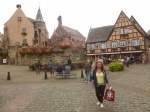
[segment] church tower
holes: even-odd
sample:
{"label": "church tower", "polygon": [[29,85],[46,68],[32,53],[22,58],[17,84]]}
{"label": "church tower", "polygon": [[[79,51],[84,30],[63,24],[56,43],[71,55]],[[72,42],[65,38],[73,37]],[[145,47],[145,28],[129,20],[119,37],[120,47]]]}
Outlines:
{"label": "church tower", "polygon": [[35,25],[34,40],[34,45],[37,46],[46,46],[47,45],[48,33],[45,22],[43,19],[42,13],[41,12],[40,7],[39,7],[36,17],[35,21]]}

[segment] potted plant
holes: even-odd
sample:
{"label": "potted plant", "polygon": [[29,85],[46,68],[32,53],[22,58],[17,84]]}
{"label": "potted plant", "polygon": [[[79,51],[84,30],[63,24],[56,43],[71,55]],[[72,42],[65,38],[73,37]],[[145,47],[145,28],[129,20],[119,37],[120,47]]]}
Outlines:
{"label": "potted plant", "polygon": [[25,32],[20,33],[24,36],[28,34]]}
{"label": "potted plant", "polygon": [[48,47],[50,48],[46,48],[45,53],[46,55],[50,55],[51,51],[52,53],[52,48]]}
{"label": "potted plant", "polygon": [[60,44],[60,48],[62,49],[66,49],[70,47],[70,45],[68,44]]}
{"label": "potted plant", "polygon": [[22,57],[25,56],[26,52],[26,48],[21,48],[19,51],[19,53]]}

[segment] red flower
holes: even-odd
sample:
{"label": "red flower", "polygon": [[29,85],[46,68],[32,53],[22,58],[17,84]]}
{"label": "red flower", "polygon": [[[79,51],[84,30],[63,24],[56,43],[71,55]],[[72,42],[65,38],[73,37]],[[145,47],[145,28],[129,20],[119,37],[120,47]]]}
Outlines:
{"label": "red flower", "polygon": [[19,50],[19,54],[22,56],[25,56],[26,52],[26,48],[22,48]]}
{"label": "red flower", "polygon": [[48,47],[46,48],[44,53],[47,55],[51,55],[50,54],[52,50],[52,47]]}
{"label": "red flower", "polygon": [[71,46],[68,44],[60,44],[60,48],[65,49],[69,48]]}

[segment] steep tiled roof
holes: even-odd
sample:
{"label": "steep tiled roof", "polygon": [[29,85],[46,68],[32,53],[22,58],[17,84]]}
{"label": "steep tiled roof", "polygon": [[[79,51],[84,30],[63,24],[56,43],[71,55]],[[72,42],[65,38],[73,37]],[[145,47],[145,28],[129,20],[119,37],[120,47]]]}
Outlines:
{"label": "steep tiled roof", "polygon": [[73,35],[80,37],[84,37],[83,38],[85,37],[78,31],[74,29],[70,28],[66,26],[63,26],[65,29]]}
{"label": "steep tiled roof", "polygon": [[86,43],[96,42],[101,41],[106,41],[108,38],[114,26],[115,25],[109,25],[111,26],[106,26],[95,28],[90,29],[89,32]]}
{"label": "steep tiled roof", "polygon": [[33,25],[35,21],[36,22],[35,20],[28,17],[27,18]]}

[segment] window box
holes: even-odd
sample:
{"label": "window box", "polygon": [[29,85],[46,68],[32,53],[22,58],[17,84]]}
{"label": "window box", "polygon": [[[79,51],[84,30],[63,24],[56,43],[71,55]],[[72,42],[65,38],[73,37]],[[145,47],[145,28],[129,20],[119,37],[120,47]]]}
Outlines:
{"label": "window box", "polygon": [[28,43],[22,43],[22,46],[28,46]]}
{"label": "window box", "polygon": [[26,36],[28,34],[25,32],[20,33],[24,36]]}

